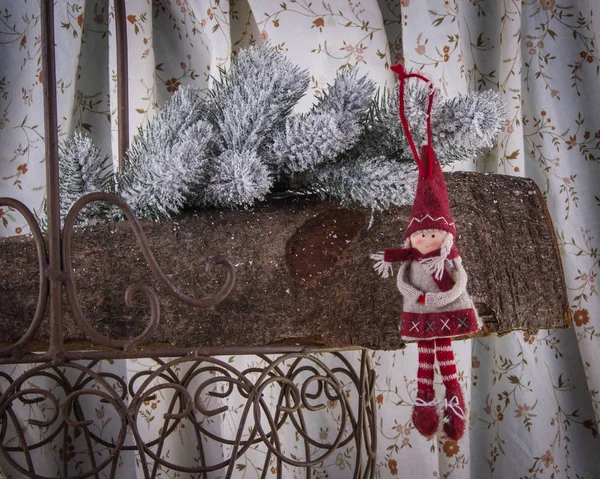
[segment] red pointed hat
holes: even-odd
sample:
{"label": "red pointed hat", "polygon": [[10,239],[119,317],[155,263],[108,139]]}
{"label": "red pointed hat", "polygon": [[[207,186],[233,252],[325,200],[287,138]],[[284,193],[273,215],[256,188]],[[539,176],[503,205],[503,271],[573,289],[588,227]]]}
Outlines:
{"label": "red pointed hat", "polygon": [[[427,78],[415,73],[407,74],[402,64],[392,65],[391,70],[398,74],[400,82],[399,89],[399,114],[409,144],[419,169],[419,173],[416,194],[408,226],[405,232],[405,238],[418,231],[430,229],[436,229],[449,232],[455,237],[456,231],[453,219],[450,212],[446,185],[440,165],[432,146],[431,121],[431,114],[434,92],[431,82]],[[427,116],[427,126],[428,144],[421,147],[421,154],[419,155],[411,134],[404,110],[404,88],[406,79],[415,77],[428,83],[431,89],[428,106]]]}

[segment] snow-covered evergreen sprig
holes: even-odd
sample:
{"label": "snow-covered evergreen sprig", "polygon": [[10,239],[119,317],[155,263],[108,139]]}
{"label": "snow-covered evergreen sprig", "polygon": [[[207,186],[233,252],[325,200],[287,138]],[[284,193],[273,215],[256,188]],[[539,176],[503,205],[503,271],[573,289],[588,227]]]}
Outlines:
{"label": "snow-covered evergreen sprig", "polygon": [[183,87],[175,93],[148,124],[140,128],[136,139],[127,152],[127,160],[124,168],[117,176],[117,184],[118,192],[140,218],[157,219],[178,213],[189,201],[191,195],[197,188],[208,160],[215,152],[216,135],[213,126],[203,119],[203,101],[198,91],[190,87]]}
{"label": "snow-covered evergreen sprig", "polygon": [[385,90],[378,90],[371,103],[364,126],[363,134],[349,155],[355,158],[359,157],[374,158],[382,156],[390,159],[412,161],[402,126],[399,119],[397,90],[390,94]]}
{"label": "snow-covered evergreen sprig", "polygon": [[[88,136],[77,130],[74,134],[62,140],[59,145],[59,192],[61,201],[60,206],[60,215],[63,220],[74,203],[85,194],[112,190],[112,164],[108,155],[104,155]],[[77,218],[77,224],[86,224],[94,220],[102,218],[108,208],[104,203],[94,202],[83,208]]]}
{"label": "snow-covered evergreen sprig", "polygon": [[196,205],[210,205],[230,208],[249,205],[263,198],[273,184],[268,164],[274,134],[284,126],[286,119],[308,88],[310,77],[307,71],[300,68],[275,49],[267,45],[260,45],[241,50],[233,59],[229,71],[223,71],[208,94],[205,120],[213,126],[218,147],[196,189],[198,196],[191,202]]}
{"label": "snow-covered evergreen sprig", "polygon": [[[208,96],[190,87],[183,87],[171,97],[152,120],[142,126],[128,151],[124,169],[115,178],[116,191],[129,203],[139,218],[155,219],[175,214],[188,207],[249,207],[277,188],[300,191],[312,191],[345,204],[357,203],[375,210],[413,202],[416,167],[398,116],[398,87],[373,98],[374,83],[353,71],[342,71],[310,111],[303,115],[293,113],[293,109],[308,89],[310,74],[294,64],[275,48],[265,45],[241,50],[227,71],[221,72]],[[437,155],[443,164],[477,155],[481,149],[491,146],[506,113],[499,94],[487,91],[471,93],[449,100],[436,94],[432,112],[433,141]],[[110,163],[88,139],[77,135],[65,142],[61,152],[61,184],[64,211],[85,192],[110,188]],[[405,112],[416,144],[425,144],[429,86],[422,82],[410,81],[406,85]],[[85,214],[95,217],[107,214],[109,210],[92,208]]]}
{"label": "snow-covered evergreen sprig", "polygon": [[220,78],[209,92],[207,120],[213,124],[224,147],[237,152],[255,150],[260,154],[263,146],[268,143],[275,131],[282,127],[288,115],[305,93],[309,85],[310,77],[307,71],[300,68],[275,49],[266,45],[259,45],[240,50],[237,56],[233,58],[229,71],[221,71]]}
{"label": "snow-covered evergreen sprig", "polygon": [[262,200],[271,189],[273,184],[273,179],[270,171],[266,164],[260,159],[256,151],[247,151],[239,153],[232,150],[226,150],[207,166],[207,180],[198,196],[198,204],[203,206],[231,208],[237,206],[250,207],[254,202]]}
{"label": "snow-covered evergreen sprig", "polygon": [[[432,113],[433,146],[441,163],[447,164],[460,160],[472,159],[478,155],[482,149],[492,147],[506,114],[505,104],[498,93],[488,90],[481,92],[472,92],[447,100],[438,94],[434,98]],[[411,160],[412,156],[399,119],[398,82],[392,91],[378,94],[372,104],[363,136],[357,145],[359,153],[372,157],[380,155]],[[429,86],[423,82],[411,81],[406,84],[405,113],[413,137],[417,145],[427,143],[427,109],[429,94]]]}
{"label": "snow-covered evergreen sprig", "polygon": [[[444,164],[459,160],[471,160],[479,154],[482,149],[492,147],[506,114],[506,107],[499,93],[489,90],[477,91],[447,99],[438,94],[434,98],[431,121],[433,134],[433,145],[440,162]],[[426,114],[428,102],[429,86],[422,82],[409,82],[406,87],[406,100],[405,113],[411,128],[411,132],[417,144],[424,144],[427,140]],[[397,96],[398,84],[394,93],[397,112]]]}
{"label": "snow-covered evergreen sprig", "polygon": [[439,156],[447,158],[474,159],[482,149],[492,147],[506,115],[506,107],[499,93],[489,90],[478,92],[472,92],[466,95],[462,95],[439,103],[432,118],[432,128],[435,133],[434,138],[434,146]]}
{"label": "snow-covered evergreen sprig", "polygon": [[275,165],[281,177],[313,168],[325,161],[333,161],[342,153],[350,149],[361,137],[375,87],[374,83],[365,77],[358,77],[356,70],[344,70],[338,74],[334,82],[306,115],[294,115],[287,120],[285,128],[275,134],[272,149],[272,161]]}
{"label": "snow-covered evergreen sprig", "polygon": [[381,157],[372,158],[364,157],[352,163],[325,164],[313,170],[296,175],[294,183],[298,189],[316,192],[324,198],[337,201],[346,206],[355,203],[374,210],[382,210],[394,205],[405,205],[413,202],[416,188],[417,168],[415,162],[400,162]]}

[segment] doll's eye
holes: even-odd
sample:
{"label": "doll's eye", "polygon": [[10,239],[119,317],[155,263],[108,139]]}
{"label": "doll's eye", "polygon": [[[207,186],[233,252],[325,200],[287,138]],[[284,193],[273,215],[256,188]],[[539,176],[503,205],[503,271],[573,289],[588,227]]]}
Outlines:
{"label": "doll's eye", "polygon": [[433,235],[430,237],[435,238],[435,234],[431,234]]}
{"label": "doll's eye", "polygon": [[424,234],[422,234],[422,236],[424,239],[426,235]]}

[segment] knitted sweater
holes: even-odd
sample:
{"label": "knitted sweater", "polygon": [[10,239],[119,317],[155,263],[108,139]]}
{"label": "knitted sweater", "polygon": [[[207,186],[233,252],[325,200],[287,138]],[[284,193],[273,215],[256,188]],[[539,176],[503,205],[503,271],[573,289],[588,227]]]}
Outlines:
{"label": "knitted sweater", "polygon": [[[477,331],[482,326],[481,321],[476,313],[473,302],[466,290],[467,278],[460,256],[448,261],[446,267],[455,283],[453,287],[446,291],[441,291],[431,274],[419,261],[407,261],[402,263],[397,278],[397,286],[404,298],[401,329],[401,336],[405,339],[430,339],[440,337],[450,337],[461,336]],[[425,294],[425,303],[419,302],[419,297]]]}

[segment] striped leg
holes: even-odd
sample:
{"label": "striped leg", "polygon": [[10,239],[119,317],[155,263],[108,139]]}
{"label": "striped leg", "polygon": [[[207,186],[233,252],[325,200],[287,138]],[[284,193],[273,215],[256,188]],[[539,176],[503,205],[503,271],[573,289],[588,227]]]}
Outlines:
{"label": "striped leg", "polygon": [[434,340],[422,340],[417,343],[418,349],[418,367],[417,378],[418,382],[417,391],[417,398],[413,407],[413,423],[418,431],[426,437],[430,437],[434,435],[438,429],[439,423],[439,418],[433,385],[435,352],[434,351]]}
{"label": "striped leg", "polygon": [[461,387],[458,381],[456,364],[450,338],[435,339],[435,351],[446,392],[444,406],[443,428],[446,434],[450,439],[459,440],[463,435],[466,428],[466,408]]}

